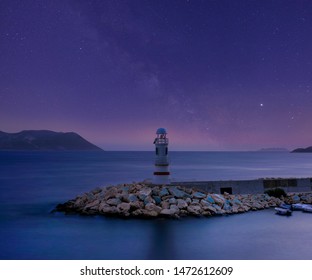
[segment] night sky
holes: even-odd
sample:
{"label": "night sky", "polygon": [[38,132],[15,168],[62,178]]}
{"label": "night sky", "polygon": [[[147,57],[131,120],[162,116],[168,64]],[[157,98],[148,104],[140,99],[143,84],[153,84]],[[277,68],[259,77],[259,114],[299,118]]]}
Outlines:
{"label": "night sky", "polygon": [[0,130],[7,132],[16,132],[27,129],[45,129],[57,131],[75,131],[88,140],[107,150],[152,150],[157,127],[167,127],[171,150],[250,150],[272,147],[296,148],[312,146],[312,1],[287,1],[193,0],[187,1],[159,0],[155,1],[57,0],[0,0]]}

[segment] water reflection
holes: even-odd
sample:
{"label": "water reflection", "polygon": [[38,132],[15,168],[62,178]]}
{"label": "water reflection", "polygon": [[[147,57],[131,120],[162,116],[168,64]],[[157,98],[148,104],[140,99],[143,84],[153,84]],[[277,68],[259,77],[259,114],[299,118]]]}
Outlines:
{"label": "water reflection", "polygon": [[173,226],[172,221],[162,220],[158,220],[152,223],[152,230],[151,234],[150,247],[147,253],[146,259],[166,260],[171,259],[176,259],[175,249],[174,242],[174,237],[172,233],[173,232],[171,228]]}

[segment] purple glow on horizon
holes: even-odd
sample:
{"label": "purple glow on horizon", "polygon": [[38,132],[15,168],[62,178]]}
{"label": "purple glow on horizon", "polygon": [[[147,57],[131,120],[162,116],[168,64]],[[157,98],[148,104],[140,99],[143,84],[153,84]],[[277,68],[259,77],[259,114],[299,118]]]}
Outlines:
{"label": "purple glow on horizon", "polygon": [[15,132],[27,129],[47,129],[57,131],[74,131],[106,150],[153,150],[152,142],[158,127],[167,127],[171,150],[249,150],[271,147],[294,148],[312,146],[312,54],[312,1],[231,1],[227,0],[211,1],[75,1],[71,0],[39,1],[3,0],[0,5],[0,131]]}

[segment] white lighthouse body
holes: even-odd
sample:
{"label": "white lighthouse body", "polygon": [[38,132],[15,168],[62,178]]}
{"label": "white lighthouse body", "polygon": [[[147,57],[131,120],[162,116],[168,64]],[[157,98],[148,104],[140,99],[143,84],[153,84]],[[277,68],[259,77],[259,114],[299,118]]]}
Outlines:
{"label": "white lighthouse body", "polygon": [[158,128],[156,132],[157,137],[156,137],[154,141],[155,147],[155,168],[153,180],[153,183],[157,185],[163,185],[170,184],[169,159],[168,161],[168,141],[166,129],[162,128]]}

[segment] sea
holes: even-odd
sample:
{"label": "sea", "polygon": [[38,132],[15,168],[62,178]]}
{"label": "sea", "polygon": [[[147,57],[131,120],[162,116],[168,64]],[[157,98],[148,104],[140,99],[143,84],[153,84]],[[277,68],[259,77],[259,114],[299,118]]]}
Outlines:
{"label": "sea", "polygon": [[[0,151],[0,259],[5,260],[135,260],[160,259],[254,260],[285,260],[289,259],[304,260],[312,260],[312,213],[295,212],[289,217],[275,215],[274,209],[270,209],[234,215],[205,218],[186,217],[178,220],[162,219],[148,220],[115,218],[99,216],[66,215],[62,213],[51,213],[55,206],[97,187],[103,187],[116,184],[137,182],[152,178],[154,157],[154,152],[40,152]],[[246,179],[253,179],[269,177],[312,177],[312,154],[280,152],[170,152],[170,170],[172,174],[172,180],[179,181]]]}

